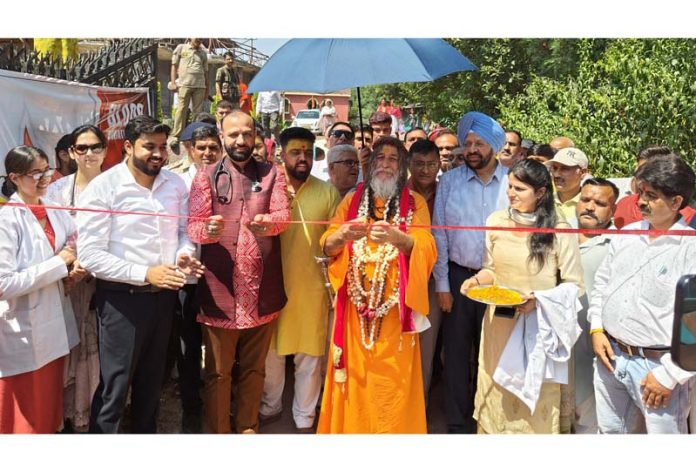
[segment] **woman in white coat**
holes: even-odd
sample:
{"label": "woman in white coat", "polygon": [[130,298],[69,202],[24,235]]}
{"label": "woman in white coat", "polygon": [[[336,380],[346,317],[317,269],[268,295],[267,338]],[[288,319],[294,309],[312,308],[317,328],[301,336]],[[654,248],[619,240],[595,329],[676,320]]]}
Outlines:
{"label": "woman in white coat", "polygon": [[55,433],[62,423],[63,403],[63,378],[65,357],[78,340],[74,317],[70,309],[64,310],[62,301],[65,296],[62,280],[81,277],[80,273],[71,273],[71,267],[75,260],[74,240],[76,236],[75,226],[67,211],[47,209],[42,205],[51,205],[44,198],[54,170],[50,169],[47,156],[41,149],[25,146],[18,146],[9,151],[5,159],[6,178],[2,189],[10,203],[0,207],[0,433]]}

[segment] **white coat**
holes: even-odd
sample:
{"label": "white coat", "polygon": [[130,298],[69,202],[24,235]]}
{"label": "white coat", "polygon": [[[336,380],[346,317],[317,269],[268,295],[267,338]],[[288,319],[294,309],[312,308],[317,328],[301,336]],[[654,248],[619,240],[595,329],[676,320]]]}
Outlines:
{"label": "white coat", "polygon": [[528,406],[533,415],[543,382],[568,384],[568,362],[574,345],[581,333],[580,327],[577,321],[577,313],[582,307],[578,299],[579,289],[577,285],[570,283],[563,283],[552,289],[534,292],[537,307],[534,313],[519,317],[501,356],[493,377],[498,384],[515,395]]}
{"label": "white coat", "polygon": [[[47,214],[55,233],[55,252],[51,247],[39,222],[28,208],[3,205],[0,209],[0,378],[33,371],[69,353],[70,349],[79,343],[79,337],[69,300],[65,296],[61,280],[69,274],[64,261],[57,253],[71,240],[73,245],[77,228],[67,211],[48,209]],[[13,203],[24,203],[16,192],[9,201]],[[41,199],[44,204],[51,205],[48,201]]]}

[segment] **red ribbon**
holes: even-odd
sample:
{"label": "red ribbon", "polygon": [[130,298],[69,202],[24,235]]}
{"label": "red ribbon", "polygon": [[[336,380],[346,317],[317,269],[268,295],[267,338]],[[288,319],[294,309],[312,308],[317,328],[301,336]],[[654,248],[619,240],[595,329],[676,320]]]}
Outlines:
{"label": "red ribbon", "polygon": [[[453,225],[425,225],[411,224],[410,227],[449,230],[484,231],[500,231],[530,233],[556,233],[606,235],[616,234],[620,235],[677,236],[696,236],[696,230],[650,230],[602,229],[551,228],[521,227],[481,226]],[[118,215],[133,215],[198,220],[206,220],[207,218],[173,214],[115,210],[69,207],[54,205],[36,205],[13,202],[0,203],[0,208],[4,205],[30,208],[37,207],[54,210],[100,213],[106,213]],[[312,220],[296,221],[291,220],[287,221],[274,221],[275,224],[301,224],[330,225],[332,221]],[[233,220],[221,220],[227,222],[237,222]],[[351,224],[359,224],[370,225],[367,223],[356,223]]]}

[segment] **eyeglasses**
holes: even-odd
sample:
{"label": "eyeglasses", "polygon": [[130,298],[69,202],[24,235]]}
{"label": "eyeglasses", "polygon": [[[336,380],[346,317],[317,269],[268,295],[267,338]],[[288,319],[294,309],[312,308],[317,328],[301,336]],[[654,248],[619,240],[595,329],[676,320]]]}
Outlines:
{"label": "eyeglasses", "polygon": [[79,155],[86,155],[90,149],[95,155],[104,151],[104,145],[101,143],[97,143],[92,145],[81,144],[73,146],[73,150]]}
{"label": "eyeglasses", "polygon": [[343,164],[350,168],[359,166],[359,161],[357,160],[347,159],[345,160],[339,160],[332,162],[335,164]]}
{"label": "eyeglasses", "polygon": [[354,138],[354,134],[352,131],[344,130],[333,130],[330,135],[337,139],[343,137],[349,140],[355,139]]}
{"label": "eyeglasses", "polygon": [[35,181],[37,182],[43,179],[48,179],[52,178],[55,172],[55,169],[48,169],[42,172],[35,172],[23,174],[22,175],[30,177]]}

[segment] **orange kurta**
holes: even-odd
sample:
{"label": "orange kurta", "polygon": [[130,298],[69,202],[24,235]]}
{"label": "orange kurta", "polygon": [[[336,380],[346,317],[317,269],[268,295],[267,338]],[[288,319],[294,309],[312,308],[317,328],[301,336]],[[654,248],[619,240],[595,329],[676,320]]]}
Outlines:
{"label": "orange kurta", "polygon": [[[334,370],[330,355],[317,433],[427,433],[421,369],[418,333],[402,333],[398,305],[392,308],[383,319],[380,334],[372,349],[368,351],[361,345],[359,320],[356,308],[348,299],[345,316],[345,355],[347,379],[343,385],[334,381]],[[411,227],[407,232],[415,239],[409,263],[409,280],[406,292],[406,304],[416,312],[426,315],[428,311],[428,281],[436,259],[435,243],[429,229]],[[349,260],[348,252],[345,248],[330,264],[329,271],[332,284],[336,292],[345,283]],[[321,245],[346,220],[353,192],[346,196],[337,209],[331,225],[321,238]],[[430,218],[426,202],[420,195],[410,192],[416,202],[412,223],[416,225],[430,225]],[[385,293],[390,293],[398,276],[398,267],[395,260],[388,272]],[[372,275],[374,264],[367,264],[368,275]]]}

